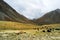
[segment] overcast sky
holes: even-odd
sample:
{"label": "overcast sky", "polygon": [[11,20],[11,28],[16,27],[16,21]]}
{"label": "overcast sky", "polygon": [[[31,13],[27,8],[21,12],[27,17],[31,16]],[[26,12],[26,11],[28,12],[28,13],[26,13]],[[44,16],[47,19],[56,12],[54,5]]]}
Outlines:
{"label": "overcast sky", "polygon": [[60,8],[60,0],[3,0],[6,2],[18,12],[23,15],[30,19],[41,17],[43,15],[47,12],[54,10],[58,8]]}

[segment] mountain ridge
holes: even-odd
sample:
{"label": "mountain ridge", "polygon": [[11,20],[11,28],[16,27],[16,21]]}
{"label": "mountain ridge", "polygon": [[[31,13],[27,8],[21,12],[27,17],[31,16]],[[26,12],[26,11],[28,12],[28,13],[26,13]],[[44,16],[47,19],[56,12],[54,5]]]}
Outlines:
{"label": "mountain ridge", "polygon": [[55,9],[57,10],[54,10],[50,12],[47,13],[40,18],[36,19],[35,22],[39,24],[47,24],[56,23],[60,23],[60,9]]}
{"label": "mountain ridge", "polygon": [[32,22],[24,16],[18,13],[10,6],[5,2],[2,0],[0,0],[0,20],[3,21],[11,21],[18,22],[27,23]]}

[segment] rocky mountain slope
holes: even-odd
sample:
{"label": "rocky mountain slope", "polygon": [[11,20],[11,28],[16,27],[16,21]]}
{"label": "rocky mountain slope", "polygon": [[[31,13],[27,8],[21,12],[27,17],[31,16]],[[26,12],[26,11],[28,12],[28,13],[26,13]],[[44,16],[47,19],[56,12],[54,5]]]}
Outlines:
{"label": "rocky mountain slope", "polygon": [[39,18],[36,20],[35,21],[36,23],[41,24],[47,24],[56,23],[60,23],[60,9],[56,9],[56,10],[49,12],[44,15],[40,18]]}
{"label": "rocky mountain slope", "polygon": [[27,19],[27,18],[22,15],[21,15],[18,13],[11,7],[5,2],[2,0],[0,0],[0,21],[10,21],[19,22],[26,23],[30,23],[31,21]]}

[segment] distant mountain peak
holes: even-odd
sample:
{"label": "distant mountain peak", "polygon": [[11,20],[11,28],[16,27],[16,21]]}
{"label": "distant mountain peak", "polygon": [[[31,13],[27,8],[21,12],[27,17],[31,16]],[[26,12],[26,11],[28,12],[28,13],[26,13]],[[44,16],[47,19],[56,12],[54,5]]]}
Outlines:
{"label": "distant mountain peak", "polygon": [[60,10],[59,8],[55,10]]}
{"label": "distant mountain peak", "polygon": [[56,10],[46,13],[45,15],[40,18],[39,17],[36,21],[36,23],[41,23],[39,24],[44,23],[42,24],[47,23],[47,24],[51,23],[49,24],[54,23],[60,23],[60,9],[56,9]]}
{"label": "distant mountain peak", "polygon": [[57,9],[54,11],[60,13],[60,9]]}

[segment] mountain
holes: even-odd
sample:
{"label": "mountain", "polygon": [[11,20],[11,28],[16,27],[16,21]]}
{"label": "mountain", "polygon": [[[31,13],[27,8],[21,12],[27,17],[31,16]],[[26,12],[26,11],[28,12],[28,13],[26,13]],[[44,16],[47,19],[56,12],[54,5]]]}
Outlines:
{"label": "mountain", "polygon": [[55,9],[57,10],[54,10],[50,12],[47,13],[40,18],[36,19],[35,22],[39,24],[50,24],[54,23],[52,24],[56,23],[60,23],[60,9]]}
{"label": "mountain", "polygon": [[2,0],[0,0],[0,21],[12,21],[17,22],[28,23],[32,21],[29,20],[24,16],[18,13],[10,6],[5,2]]}

